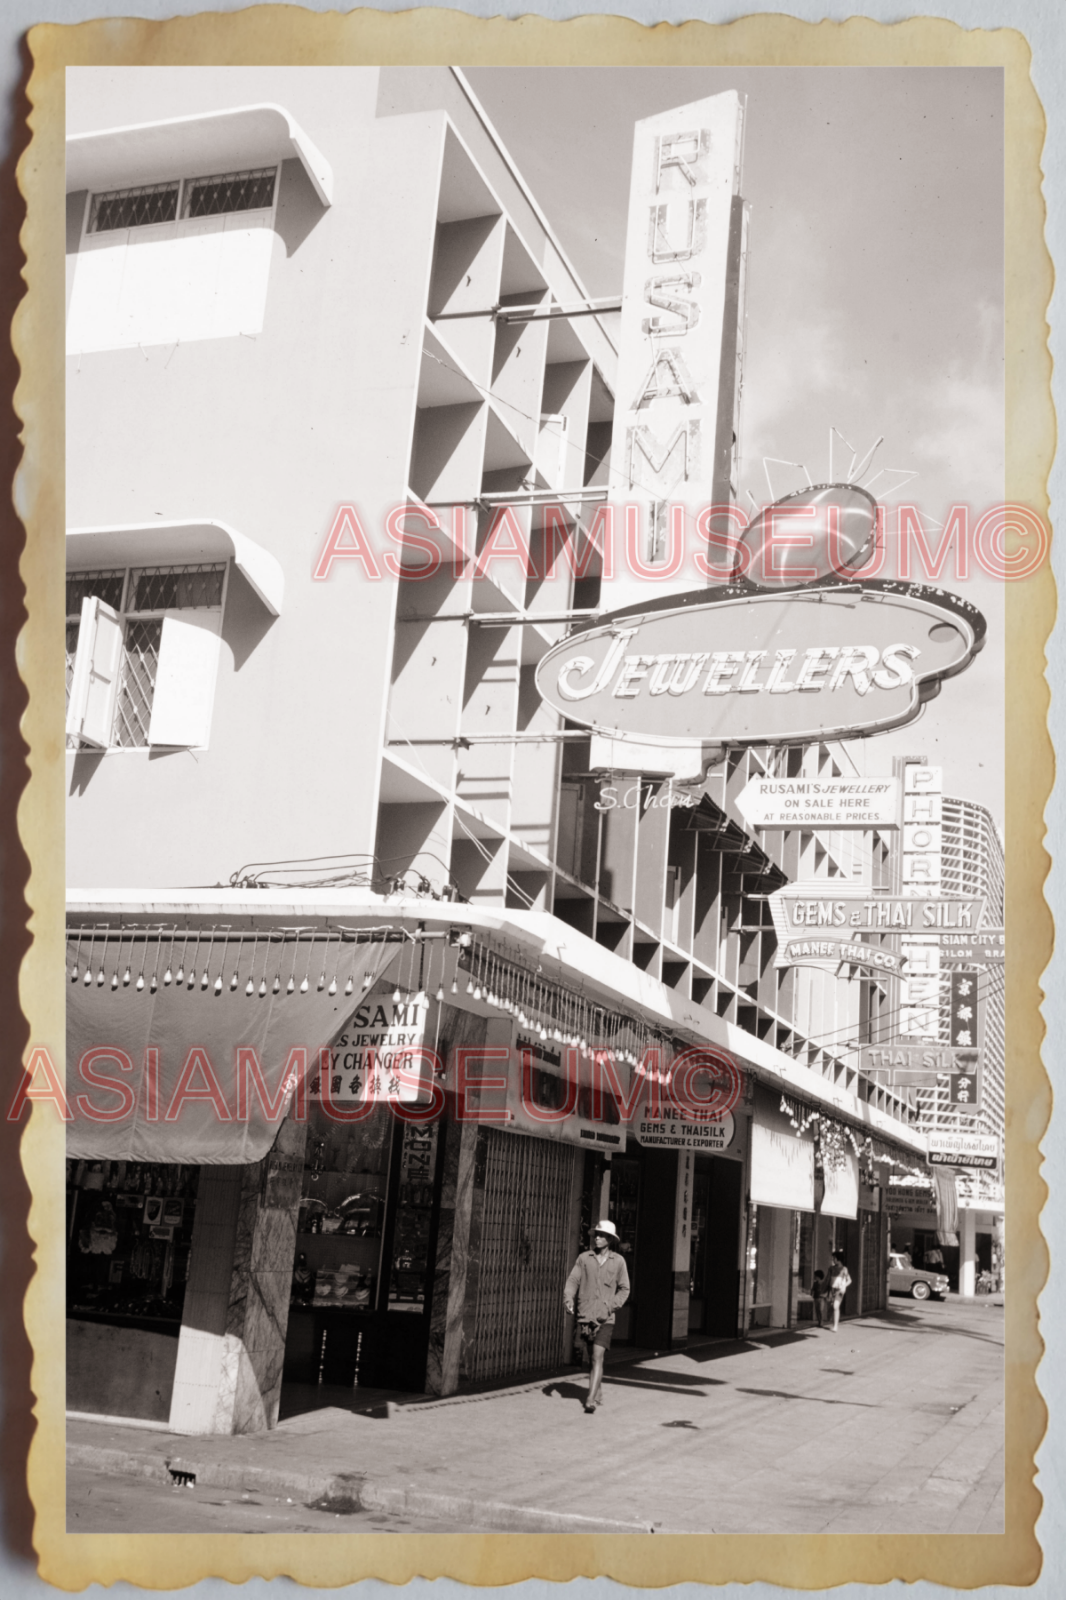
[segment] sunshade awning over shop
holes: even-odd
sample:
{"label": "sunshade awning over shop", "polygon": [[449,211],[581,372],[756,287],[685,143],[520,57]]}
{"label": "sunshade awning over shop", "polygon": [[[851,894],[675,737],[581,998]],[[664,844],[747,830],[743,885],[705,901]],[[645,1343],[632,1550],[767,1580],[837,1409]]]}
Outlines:
{"label": "sunshade awning over shop", "polygon": [[[303,1071],[314,1069],[319,1049],[334,1039],[361,1000],[366,986],[389,969],[402,946],[394,942],[360,941],[337,934],[231,935],[202,930],[84,930],[67,932],[67,1095],[73,1119],[67,1128],[69,1157],[197,1164],[241,1164],[259,1161],[270,1149]],[[264,1087],[255,1085],[256,1066]]]}

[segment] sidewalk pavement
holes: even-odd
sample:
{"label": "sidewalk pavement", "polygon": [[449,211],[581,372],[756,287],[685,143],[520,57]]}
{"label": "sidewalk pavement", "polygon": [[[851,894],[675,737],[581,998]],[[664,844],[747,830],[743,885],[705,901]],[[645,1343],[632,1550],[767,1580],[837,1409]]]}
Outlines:
{"label": "sidewalk pavement", "polygon": [[195,1437],[75,1417],[67,1418],[67,1463],[105,1473],[284,1494],[337,1511],[363,1509],[470,1521],[508,1531],[666,1533],[1002,1533],[1004,1487],[1003,1300],[952,1298],[943,1303],[893,1301],[886,1312],[842,1323],[839,1333],[811,1327],[738,1341],[713,1341],[663,1356],[617,1351],[606,1373],[603,1406],[593,1416],[584,1413],[585,1376],[574,1366],[513,1387],[431,1401],[419,1396],[359,1395],[362,1412],[331,1404],[290,1416],[269,1434]]}

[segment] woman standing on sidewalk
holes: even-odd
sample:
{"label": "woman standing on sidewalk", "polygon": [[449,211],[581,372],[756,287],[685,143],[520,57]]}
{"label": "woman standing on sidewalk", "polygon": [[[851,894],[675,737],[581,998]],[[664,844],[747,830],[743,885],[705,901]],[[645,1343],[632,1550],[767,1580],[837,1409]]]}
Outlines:
{"label": "woman standing on sidewalk", "polygon": [[605,1353],[611,1342],[616,1311],[625,1303],[631,1289],[624,1258],[611,1247],[619,1242],[617,1230],[609,1220],[600,1220],[591,1228],[592,1248],[580,1254],[564,1286],[564,1305],[568,1313],[575,1314],[590,1360],[589,1386],[585,1407],[586,1413],[593,1413],[599,1403]]}
{"label": "woman standing on sidewalk", "polygon": [[845,1292],[852,1281],[841,1252],[833,1252],[828,1284],[828,1300],[832,1313],[832,1328],[834,1332],[838,1331],[841,1307]]}

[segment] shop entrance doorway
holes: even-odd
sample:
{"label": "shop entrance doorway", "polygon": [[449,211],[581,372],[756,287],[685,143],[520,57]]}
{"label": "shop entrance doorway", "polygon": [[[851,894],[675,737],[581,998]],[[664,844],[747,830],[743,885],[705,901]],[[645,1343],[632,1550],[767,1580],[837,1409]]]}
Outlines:
{"label": "shop entrance doorway", "polygon": [[740,1275],[739,1257],[742,1197],[742,1164],[717,1157],[697,1155],[694,1160],[689,1331],[736,1338],[738,1329]]}

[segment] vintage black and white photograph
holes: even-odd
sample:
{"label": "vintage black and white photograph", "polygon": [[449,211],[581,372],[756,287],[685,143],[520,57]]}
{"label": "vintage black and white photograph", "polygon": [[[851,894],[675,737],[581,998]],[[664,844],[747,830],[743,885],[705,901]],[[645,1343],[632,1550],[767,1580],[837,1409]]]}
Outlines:
{"label": "vintage black and white photograph", "polygon": [[1045,563],[1048,533],[1036,512],[1007,502],[1004,478],[1004,73],[996,67],[173,67],[71,66],[66,73],[66,1526],[70,1533],[459,1533],[996,1535],[1005,1531],[1005,1309],[1009,1292],[1005,966],[1005,594]]}

